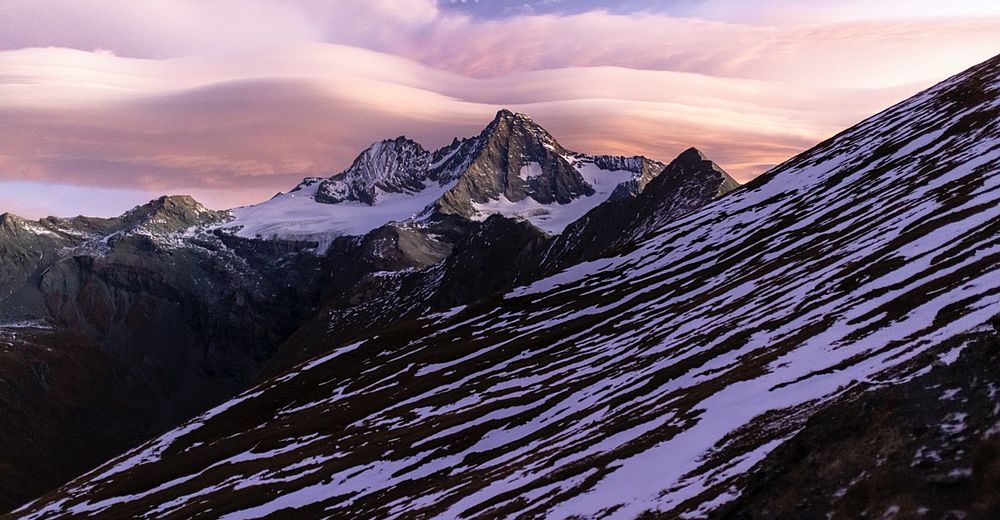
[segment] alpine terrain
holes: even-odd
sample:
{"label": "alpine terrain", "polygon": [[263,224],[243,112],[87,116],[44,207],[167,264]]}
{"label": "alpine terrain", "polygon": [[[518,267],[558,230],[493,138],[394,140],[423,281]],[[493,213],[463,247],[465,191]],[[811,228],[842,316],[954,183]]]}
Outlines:
{"label": "alpine terrain", "polygon": [[[404,138],[377,143],[340,174],[306,180],[294,190],[259,205],[216,214],[186,199],[165,199],[118,219],[27,222],[5,216],[0,238],[4,309],[21,309],[10,320],[43,322],[46,328],[6,329],[4,357],[21,348],[29,353],[0,382],[3,396],[32,395],[48,421],[63,417],[74,430],[125,413],[129,433],[158,431],[126,411],[138,404],[121,390],[133,384],[171,406],[174,420],[214,396],[215,406],[59,487],[27,486],[41,496],[10,513],[9,518],[998,518],[1000,512],[1000,194],[1000,56],[960,74],[843,132],[741,187],[695,149],[665,165],[643,158],[594,157],[568,151],[527,117],[502,110],[480,135],[431,152]],[[87,392],[118,397],[92,402],[60,385],[80,384],[59,367],[81,354],[111,374]],[[54,359],[48,335],[80,329],[79,344]],[[34,443],[26,442],[0,464],[23,474]],[[20,413],[20,399],[0,396],[5,414]],[[88,411],[77,421],[64,418],[66,408]]]}
{"label": "alpine terrain", "polygon": [[[112,219],[87,218],[27,220],[6,213],[0,218],[0,409],[9,420],[0,424],[0,511],[6,512],[211,407],[321,350],[332,338],[362,336],[386,326],[461,305],[483,301],[584,257],[596,257],[622,244],[630,219],[615,224],[621,232],[569,245],[557,238],[564,227],[591,210],[669,195],[648,216],[668,220],[707,203],[735,187],[735,182],[708,160],[691,163],[692,150],[669,166],[641,157],[589,156],[566,150],[528,117],[503,110],[478,137],[461,140],[432,153],[404,137],[373,144],[345,171],[327,178],[307,178],[294,189],[257,206],[212,212],[188,196],[161,197]],[[660,173],[686,168],[682,182]],[[557,242],[574,255],[554,254]]]}

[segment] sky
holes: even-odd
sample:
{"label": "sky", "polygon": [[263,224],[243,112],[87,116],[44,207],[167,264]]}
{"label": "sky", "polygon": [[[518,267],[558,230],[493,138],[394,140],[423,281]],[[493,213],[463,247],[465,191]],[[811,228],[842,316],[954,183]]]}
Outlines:
{"label": "sky", "polygon": [[0,210],[28,216],[114,215],[163,194],[191,194],[212,208],[226,208],[257,202],[294,186],[302,177],[338,174],[371,142],[404,134],[432,149],[479,132],[501,107],[529,114],[568,148],[589,153],[639,154],[666,161],[693,145],[744,182],[858,121],[1000,51],[1000,1],[729,0],[231,0],[46,0],[5,0],[0,3]]}

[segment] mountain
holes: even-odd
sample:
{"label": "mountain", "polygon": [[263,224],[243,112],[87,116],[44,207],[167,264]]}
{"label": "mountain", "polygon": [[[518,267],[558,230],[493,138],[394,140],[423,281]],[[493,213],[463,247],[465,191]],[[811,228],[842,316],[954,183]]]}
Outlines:
{"label": "mountain", "polygon": [[[31,221],[7,214],[0,216],[0,335],[5,363],[0,364],[0,415],[19,419],[0,424],[0,512],[5,511],[194,416],[322,348],[314,338],[356,337],[456,305],[485,301],[541,276],[542,261],[555,238],[535,225],[548,217],[538,212],[535,220],[477,213],[469,216],[434,211],[434,204],[453,188],[480,190],[469,171],[486,173],[489,150],[503,150],[508,159],[521,156],[517,150],[559,145],[525,116],[504,112],[480,135],[429,153],[405,137],[380,142],[362,154],[348,170],[330,178],[307,178],[294,189],[260,205],[214,212],[187,196],[160,197],[114,218],[53,218]],[[639,157],[584,156],[559,149],[565,175],[580,175],[594,187],[594,194],[560,206],[579,213],[603,202],[618,186],[626,198],[634,198],[665,168],[660,163]],[[545,199],[543,182],[533,196]]]}
{"label": "mountain", "polygon": [[349,201],[356,201],[375,206],[381,194],[398,193],[415,193],[423,190],[428,179],[431,155],[418,144],[404,137],[399,137],[393,140],[386,140],[374,144],[357,158],[349,169],[320,183],[315,198],[317,202],[331,204]]}
{"label": "mountain", "polygon": [[[332,272],[320,311],[282,346],[272,366],[287,368],[289,364],[318,351],[315,335],[346,340],[356,338],[399,322],[487,299],[586,260],[608,256],[636,240],[652,222],[669,222],[731,191],[738,184],[698,151],[687,151],[665,168],[660,176],[651,176],[643,193],[610,198],[573,223],[560,235],[553,236],[538,228],[533,221],[494,214],[483,220],[467,219],[453,215],[404,224],[388,224],[360,238],[342,237],[333,241],[325,256],[335,265],[352,267]],[[606,158],[644,168],[653,163],[644,159]]]}
{"label": "mountain", "polygon": [[[540,263],[539,273],[550,274],[583,261],[596,259],[622,252],[633,247],[650,233],[654,232],[676,218],[707,204],[713,200],[739,187],[738,183],[720,167],[694,147],[682,153],[656,176],[651,176],[641,191],[613,196],[567,227],[554,241]],[[630,189],[628,185],[621,185],[620,190]]]}
{"label": "mountain", "polygon": [[234,220],[226,225],[243,237],[319,241],[325,246],[338,236],[360,236],[392,222],[439,221],[453,217],[480,221],[495,213],[526,220],[550,234],[559,234],[567,225],[612,196],[629,198],[638,195],[650,180],[663,170],[664,164],[641,157],[591,156],[566,150],[549,133],[527,116],[502,109],[477,137],[455,140],[449,145],[432,152],[404,137],[377,142],[359,155],[348,169],[329,178],[309,177],[289,192],[260,204],[233,210]]}
{"label": "mountain", "polygon": [[229,216],[205,208],[186,195],[159,198],[112,219],[73,218],[30,221],[8,214],[0,217],[0,415],[9,419],[0,422],[0,508],[10,508],[246,388],[285,338],[314,311],[319,299],[317,284],[323,259],[315,254],[315,244],[249,241],[210,231]]}
{"label": "mountain", "polygon": [[[738,190],[664,223],[643,217],[642,238],[618,256],[589,260],[490,300],[406,320],[345,342],[318,332],[309,339],[322,354],[262,382],[234,399],[81,477],[14,513],[23,518],[56,518],[99,514],[110,517],[402,517],[676,518],[680,517],[795,518],[807,513],[876,517],[996,517],[996,433],[999,420],[994,366],[1000,298],[1000,56],[958,75],[837,135]],[[707,173],[704,161],[690,153],[677,170]]]}

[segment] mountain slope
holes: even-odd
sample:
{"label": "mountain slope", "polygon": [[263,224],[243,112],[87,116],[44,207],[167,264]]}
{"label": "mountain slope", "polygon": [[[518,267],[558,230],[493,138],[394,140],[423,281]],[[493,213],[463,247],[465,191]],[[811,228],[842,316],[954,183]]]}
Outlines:
{"label": "mountain slope", "polygon": [[861,518],[950,518],[987,519],[1000,517],[1000,410],[997,403],[1000,376],[1000,323],[995,322],[962,350],[942,359],[934,368],[898,385],[881,387],[863,384],[809,420],[800,432],[762,461],[746,479],[746,490],[740,498],[720,510],[714,517],[738,519]]}
{"label": "mountain slope", "polygon": [[114,219],[89,218],[26,220],[8,214],[0,218],[0,394],[0,446],[0,508],[12,507],[41,493],[107,458],[150,438],[245,389],[279,345],[316,307],[320,260],[314,253],[315,244],[251,242],[205,230],[227,218],[224,213],[208,210],[186,195],[156,198]]}
{"label": "mountain slope", "polygon": [[[319,351],[316,336],[348,340],[365,336],[399,321],[485,300],[586,260],[607,257],[639,239],[654,222],[666,223],[709,203],[738,184],[696,150],[682,154],[657,176],[649,175],[645,191],[609,199],[555,237],[545,233],[530,221],[494,214],[482,221],[450,216],[427,222],[383,226],[359,239],[341,237],[326,252],[331,264],[339,266],[332,274],[320,312],[283,345],[271,367],[285,369]],[[623,166],[650,173],[654,164],[643,158],[604,157],[592,159],[611,161],[610,167]]]}
{"label": "mountain slope", "polygon": [[17,515],[38,519],[81,515],[258,518],[272,513],[300,517],[527,516],[632,518],[643,513],[702,516],[739,495],[745,472],[800,429],[809,416],[858,384],[891,385],[920,374],[994,331],[988,325],[1000,312],[1000,60],[996,58],[873,117],[783,165],[752,184],[659,229],[628,255],[585,263],[507,295],[502,301],[425,317],[352,344],[330,346],[329,353],[259,387],[26,507]]}
{"label": "mountain slope", "polygon": [[698,149],[692,148],[682,153],[656,176],[650,179],[643,190],[632,196],[613,196],[568,226],[553,242],[541,262],[539,273],[550,274],[580,262],[605,257],[632,247],[643,238],[675,219],[707,204],[713,200],[739,187],[738,183],[716,164],[708,159]]}

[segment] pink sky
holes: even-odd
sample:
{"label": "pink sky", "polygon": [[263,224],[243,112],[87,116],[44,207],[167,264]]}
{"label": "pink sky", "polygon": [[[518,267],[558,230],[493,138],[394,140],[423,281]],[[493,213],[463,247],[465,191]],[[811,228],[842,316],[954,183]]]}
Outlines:
{"label": "pink sky", "polygon": [[744,2],[716,0],[684,3],[685,9],[619,11],[578,7],[567,11],[482,17],[424,0],[365,1],[165,0],[99,2],[6,0],[0,14],[0,213],[112,215],[161,193],[190,193],[212,207],[231,207],[265,199],[310,175],[332,175],[347,166],[359,151],[375,140],[405,134],[432,148],[478,132],[501,106],[530,114],[569,148],[591,153],[641,154],[666,161],[689,146],[696,146],[744,181],[865,117],[1000,51],[1000,8],[973,0],[956,7],[929,2],[836,2],[760,1],[753,10]]}

